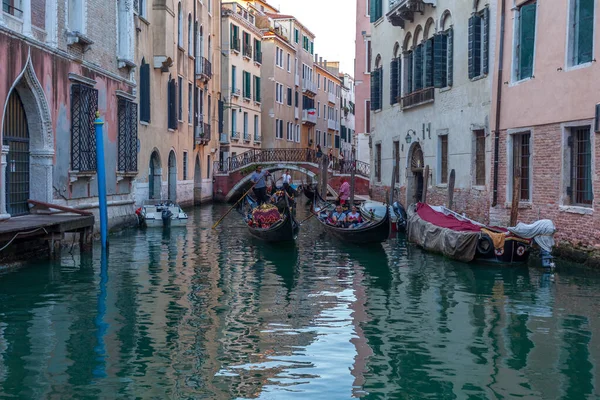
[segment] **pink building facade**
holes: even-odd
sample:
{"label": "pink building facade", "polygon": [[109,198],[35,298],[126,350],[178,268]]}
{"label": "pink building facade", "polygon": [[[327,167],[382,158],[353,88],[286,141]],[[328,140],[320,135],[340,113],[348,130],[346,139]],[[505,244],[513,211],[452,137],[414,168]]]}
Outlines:
{"label": "pink building facade", "polygon": [[[502,224],[508,223],[513,195],[513,185],[520,181],[519,221],[530,222],[542,218],[552,219],[558,230],[556,237],[560,242],[583,249],[600,251],[600,137],[598,124],[600,96],[600,66],[596,62],[600,32],[595,23],[600,15],[597,2],[593,0],[555,0],[550,8],[540,1],[504,0],[498,3],[497,46],[504,49],[503,56],[496,56],[491,121],[494,149],[492,166],[492,199],[490,213],[490,222]],[[500,36],[503,20],[505,36]]]}
{"label": "pink building facade", "polygon": [[370,4],[370,0],[357,0],[356,18],[355,59],[354,71],[355,83],[355,97],[356,101],[355,108],[356,156],[359,161],[369,162],[370,158],[369,145],[370,123],[370,108],[369,104],[370,98],[371,44],[370,31],[370,18],[369,14]]}

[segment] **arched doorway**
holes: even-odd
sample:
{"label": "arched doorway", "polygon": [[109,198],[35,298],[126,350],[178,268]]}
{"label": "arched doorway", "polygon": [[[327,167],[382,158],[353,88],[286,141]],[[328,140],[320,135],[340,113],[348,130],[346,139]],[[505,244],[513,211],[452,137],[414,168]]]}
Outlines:
{"label": "arched doorway", "polygon": [[30,198],[30,142],[28,125],[25,110],[20,97],[16,90],[13,90],[9,98],[6,108],[6,115],[3,126],[3,145],[9,147],[7,158],[7,163],[5,175],[6,195],[6,212],[12,216],[27,214],[29,209],[27,200]]}
{"label": "arched doorway", "polygon": [[177,167],[175,154],[173,150],[170,151],[168,162],[168,200],[171,200],[172,202],[176,202],[177,193]]}
{"label": "arched doorway", "polygon": [[151,155],[150,159],[149,168],[149,199],[161,199],[162,172],[160,157],[158,151],[154,150]]}
{"label": "arched doorway", "polygon": [[194,176],[194,205],[200,205],[201,201],[202,193],[202,183],[201,168],[200,159],[198,154],[195,161]]}
{"label": "arched doorway", "polygon": [[407,204],[413,204],[422,201],[424,178],[423,174],[424,170],[424,158],[422,149],[419,143],[415,143],[411,147],[408,160],[409,164],[408,167],[410,171],[407,181]]}

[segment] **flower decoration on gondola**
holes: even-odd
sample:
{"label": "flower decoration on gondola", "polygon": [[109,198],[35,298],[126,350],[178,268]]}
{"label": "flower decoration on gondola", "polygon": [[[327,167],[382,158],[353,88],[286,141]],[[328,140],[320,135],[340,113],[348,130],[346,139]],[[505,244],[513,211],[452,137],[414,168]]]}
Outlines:
{"label": "flower decoration on gondola", "polygon": [[248,220],[248,225],[252,227],[262,228],[265,229],[270,227],[274,224],[280,221],[283,217],[275,206],[268,204],[264,204],[259,207],[253,210],[252,215],[252,219]]}

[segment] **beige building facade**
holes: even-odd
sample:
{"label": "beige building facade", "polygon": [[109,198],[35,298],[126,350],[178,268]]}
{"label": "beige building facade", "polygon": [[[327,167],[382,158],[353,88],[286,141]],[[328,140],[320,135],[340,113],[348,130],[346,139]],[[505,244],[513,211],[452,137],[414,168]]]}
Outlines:
{"label": "beige building facade", "polygon": [[136,18],[136,55],[139,109],[139,174],[135,184],[135,196],[137,205],[148,199],[167,199],[178,202],[182,206],[195,204],[212,199],[212,166],[217,157],[219,125],[218,112],[220,97],[220,2],[216,0],[195,1],[186,0],[174,3],[159,1],[153,3],[139,2]]}
{"label": "beige building facade", "polygon": [[330,149],[335,157],[339,157],[339,151],[341,146],[340,137],[340,118],[341,114],[340,105],[341,83],[339,76],[339,67],[338,63],[329,63],[320,59],[314,65],[317,72],[316,78],[317,82],[317,93],[316,97],[317,117],[318,122],[315,133],[315,145],[320,144],[323,151],[329,153]]}

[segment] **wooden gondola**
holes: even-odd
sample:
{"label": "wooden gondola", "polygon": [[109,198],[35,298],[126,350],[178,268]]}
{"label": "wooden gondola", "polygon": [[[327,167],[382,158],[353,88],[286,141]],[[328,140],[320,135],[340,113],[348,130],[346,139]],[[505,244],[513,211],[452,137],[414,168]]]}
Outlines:
{"label": "wooden gondola", "polygon": [[[283,210],[283,218],[278,222],[268,228],[256,228],[246,224],[251,235],[266,242],[279,242],[294,241],[298,236],[300,225],[296,220],[289,206],[286,201],[286,205]],[[248,202],[251,206],[251,210],[256,205],[250,198]],[[248,220],[246,217],[245,221],[247,224]]]}
{"label": "wooden gondola", "polygon": [[316,192],[313,186],[308,184],[304,185],[303,186],[303,191],[306,198],[311,201],[314,201]]}
{"label": "wooden gondola", "polygon": [[[372,220],[363,216],[366,222],[363,226],[355,228],[344,228],[331,225],[317,217],[316,218],[325,229],[327,233],[347,243],[359,244],[380,243],[386,241],[390,236],[390,220],[389,207],[386,207],[386,212],[383,218],[379,220]],[[322,204],[329,205],[328,209],[331,210],[333,205],[323,200],[318,192],[315,192],[315,199],[313,207],[313,212],[317,212],[317,200]]]}

